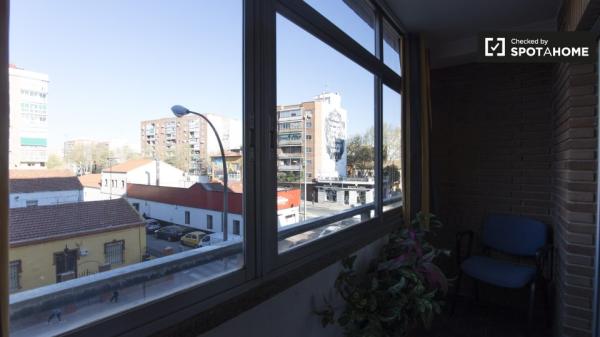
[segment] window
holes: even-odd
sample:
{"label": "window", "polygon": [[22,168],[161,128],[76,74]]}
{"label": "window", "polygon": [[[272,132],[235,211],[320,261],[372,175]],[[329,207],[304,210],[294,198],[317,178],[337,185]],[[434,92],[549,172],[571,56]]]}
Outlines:
{"label": "window", "polygon": [[[315,137],[310,147],[305,147],[306,156],[303,156],[297,166],[290,164],[282,157],[277,159],[283,164],[278,165],[278,190],[285,190],[289,193],[296,192],[300,199],[297,207],[299,214],[299,223],[312,227],[309,223],[316,221],[327,224],[327,217],[332,217],[348,211],[355,211],[354,205],[346,204],[336,196],[344,192],[344,184],[355,179],[363,179],[374,172],[374,125],[375,117],[373,87],[374,78],[372,74],[282,16],[278,14],[276,23],[277,27],[277,93],[278,105],[287,102],[304,105],[311,110],[312,120],[322,126],[312,131],[321,133],[320,137]],[[313,203],[303,191],[303,184],[296,191],[290,182],[303,182],[309,178],[303,168],[314,152],[314,175],[316,187],[325,195]],[[281,236],[279,251],[284,252],[290,248],[298,248],[296,242],[302,238],[304,244],[320,238],[318,230],[312,229],[304,233],[292,237]],[[346,227],[360,222],[370,217],[371,209],[364,209],[366,216],[361,218],[360,213],[350,213],[347,218],[342,218]],[[297,51],[299,43],[312,53],[299,55]],[[281,149],[288,147],[288,143],[281,142],[277,145]],[[328,83],[329,91],[323,92],[322,83]],[[299,81],[307,84],[300,91],[297,85]],[[289,134],[280,134],[279,139],[288,138]],[[376,186],[372,183],[369,188],[376,190]],[[306,122],[306,126],[312,126],[312,122]]]}
{"label": "window", "polygon": [[402,138],[401,128],[402,124],[401,105],[401,96],[395,91],[386,86],[383,86],[383,186],[382,193],[383,191],[384,210],[388,210],[400,206],[402,203]]}
{"label": "window", "polygon": [[[30,331],[40,331],[40,335],[91,335],[100,330],[116,335],[144,335],[143,328],[163,317],[189,317],[178,313],[191,308],[210,309],[216,299],[258,285],[278,271],[292,270],[341,248],[349,250],[352,237],[372,240],[391,227],[386,218],[400,219],[401,207],[385,209],[401,201],[402,181],[385,180],[383,167],[395,162],[381,154],[386,138],[382,122],[400,126],[383,86],[402,95],[400,72],[383,60],[394,53],[383,50],[384,41],[401,56],[401,48],[383,37],[384,12],[360,0],[272,0],[274,7],[260,1],[226,0],[215,2],[158,2],[141,6],[105,3],[60,5],[19,1],[11,2],[11,32],[10,59],[16,63],[36,64],[36,87],[11,88],[10,94],[27,91],[27,99],[11,105],[22,109],[16,116],[40,129],[40,135],[26,135],[56,144],[81,139],[94,145],[82,146],[75,159],[65,156],[64,165],[76,170],[96,186],[101,181],[103,193],[85,193],[83,202],[69,203],[70,212],[55,216],[33,213],[51,206],[22,208],[21,216],[44,219],[44,229],[63,230],[45,255],[10,256],[22,262],[19,283],[24,296],[11,295],[9,308],[11,328],[15,334],[36,337]],[[216,133],[196,114],[176,118],[168,108],[179,103],[202,114],[216,125]],[[226,153],[240,153],[239,159],[227,159],[228,185],[213,167],[219,167],[219,140]],[[39,31],[51,36],[53,58],[39,56]],[[37,160],[22,165],[46,166],[47,148],[40,146],[25,153]],[[66,324],[47,324],[48,308],[53,308],[60,302]],[[79,96],[92,103],[81,112],[74,103],[57,109],[54,102],[71,102]],[[192,230],[204,231],[207,235],[189,235],[190,247],[180,246],[180,237]],[[94,231],[83,235],[81,218],[93,225]],[[66,68],[59,60],[70,59],[77,54],[77,61]],[[105,303],[116,288],[122,299]],[[30,20],[30,13],[44,13],[46,20]],[[1,136],[15,132],[5,125]],[[45,73],[61,81],[46,81]],[[146,40],[141,32],[147,32],[154,37]],[[48,133],[46,119],[54,121]],[[119,67],[115,67],[114,56],[119,55]]]}
{"label": "window", "polygon": [[26,200],[26,207],[37,206],[38,206],[38,200]]}
{"label": "window", "polygon": [[238,235],[240,235],[240,221],[238,220],[234,220],[233,223],[233,234]]}
{"label": "window", "polygon": [[21,260],[18,260],[14,261],[10,261],[9,264],[9,288],[10,292],[14,292],[19,290],[21,287],[20,281],[22,269],[21,266]]}
{"label": "window", "polygon": [[213,228],[213,216],[211,215],[207,215],[207,229],[212,230]]}
{"label": "window", "polygon": [[105,243],[104,246],[105,263],[111,265],[120,264],[124,263],[124,246],[125,242],[122,240],[118,241],[114,241],[109,243]]}
{"label": "window", "polygon": [[366,1],[326,0],[328,1],[316,0],[304,0],[351,37],[355,39],[359,44],[371,53],[375,52],[375,37],[373,29],[375,22],[375,18],[374,11]]}
{"label": "window", "polygon": [[393,29],[388,21],[384,19],[383,32],[383,37],[384,47],[383,49],[384,63],[388,66],[398,74],[401,74],[401,68],[400,57],[402,42],[401,38],[397,31]]}

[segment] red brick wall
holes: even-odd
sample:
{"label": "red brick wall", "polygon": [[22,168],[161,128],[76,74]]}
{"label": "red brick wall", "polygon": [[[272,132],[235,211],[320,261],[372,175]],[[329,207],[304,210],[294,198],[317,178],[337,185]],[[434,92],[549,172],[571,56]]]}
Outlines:
{"label": "red brick wall", "polygon": [[591,309],[594,247],[596,226],[595,225],[596,202],[597,118],[597,78],[595,64],[583,64],[575,65],[561,64],[555,68],[553,131],[553,159],[554,163],[553,180],[554,221],[557,233],[555,237],[557,271],[555,278],[558,292],[555,321],[557,336],[591,336]]}
{"label": "red brick wall", "polygon": [[471,64],[432,71],[432,147],[431,151],[434,209],[446,224],[440,243],[453,248],[455,231],[466,229],[478,230],[485,215],[494,212],[511,213],[537,218],[552,226],[554,234],[555,256],[554,288],[556,293],[554,321],[556,336],[591,336],[591,309],[595,224],[597,138],[597,73],[593,64]]}
{"label": "red brick wall", "polygon": [[490,213],[508,213],[529,216],[552,225],[551,175],[552,125],[552,84],[553,66],[546,64],[470,64],[432,71],[432,146],[431,151],[434,209],[445,223],[445,243],[453,245],[453,233],[458,230],[471,229],[478,231],[485,216]]}

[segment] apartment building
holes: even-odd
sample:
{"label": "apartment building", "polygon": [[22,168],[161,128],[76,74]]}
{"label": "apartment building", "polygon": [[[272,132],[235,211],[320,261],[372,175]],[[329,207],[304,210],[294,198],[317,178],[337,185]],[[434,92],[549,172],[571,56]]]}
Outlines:
{"label": "apartment building", "polygon": [[281,105],[277,107],[278,119],[278,169],[279,181],[288,182],[311,181],[316,178],[337,178],[346,176],[346,133],[347,111],[341,107],[341,95],[337,93],[324,93],[316,96],[313,100],[292,105]]}
{"label": "apartment building", "polygon": [[10,65],[8,70],[9,79],[10,118],[9,135],[9,168],[26,168],[45,167],[48,158],[47,143],[48,126],[47,121],[47,100],[49,79],[47,74],[40,73],[18,68],[14,65]]}
{"label": "apartment building", "polygon": [[[210,165],[210,156],[219,153],[219,148],[217,140],[212,130],[202,118],[193,115],[189,115],[181,118],[174,117],[143,121],[141,123],[141,148],[143,156],[165,161],[186,172],[196,175],[206,175]],[[217,130],[225,150],[240,149],[242,142],[242,125],[240,120],[213,114],[205,114]]]}

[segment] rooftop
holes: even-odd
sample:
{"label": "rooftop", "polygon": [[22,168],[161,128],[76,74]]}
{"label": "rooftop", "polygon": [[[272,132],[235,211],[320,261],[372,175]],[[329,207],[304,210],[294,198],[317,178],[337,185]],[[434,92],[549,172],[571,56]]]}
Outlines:
{"label": "rooftop", "polygon": [[65,169],[11,169],[9,172],[9,179],[26,179],[37,178],[60,177],[71,177],[76,175],[72,171]]}
{"label": "rooftop", "polygon": [[101,186],[101,174],[88,174],[80,176],[78,178],[80,182],[83,187],[98,188],[102,187]]}
{"label": "rooftop", "polygon": [[143,221],[138,214],[125,199],[120,199],[85,202],[11,209],[9,216],[9,239],[11,246],[25,245],[85,235],[143,225]]}
{"label": "rooftop", "polygon": [[[157,202],[172,205],[176,205],[194,208],[206,209],[223,212],[223,185],[220,183],[212,183],[197,183],[188,188],[171,187],[147,185],[135,184],[128,184],[127,191],[127,197],[137,199]],[[300,189],[293,189],[292,190],[280,191],[277,192],[278,200],[278,209],[284,209],[300,205]],[[235,214],[242,214],[242,194],[240,190],[230,188],[228,195],[229,208],[227,212]]]}
{"label": "rooftop", "polygon": [[9,183],[10,193],[29,193],[40,192],[59,191],[80,190],[82,189],[82,185],[77,177],[73,176],[69,177],[61,177],[39,178],[17,179],[10,179]]}
{"label": "rooftop", "polygon": [[120,164],[118,164],[104,170],[103,169],[103,173],[113,172],[114,173],[126,173],[141,166],[145,165],[152,162],[154,160],[150,159],[133,159],[135,160],[130,160]]}

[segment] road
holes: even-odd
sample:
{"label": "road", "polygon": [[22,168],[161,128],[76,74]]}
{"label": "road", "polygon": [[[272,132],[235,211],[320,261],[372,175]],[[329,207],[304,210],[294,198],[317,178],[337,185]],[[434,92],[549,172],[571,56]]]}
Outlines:
{"label": "road", "polygon": [[169,247],[173,249],[173,253],[177,253],[192,249],[193,248],[182,245],[179,241],[170,242],[165,240],[155,238],[154,235],[148,234],[146,235],[147,241],[147,245],[148,253],[154,257],[158,257],[165,256],[165,248]]}

